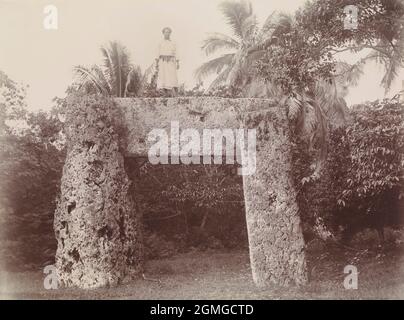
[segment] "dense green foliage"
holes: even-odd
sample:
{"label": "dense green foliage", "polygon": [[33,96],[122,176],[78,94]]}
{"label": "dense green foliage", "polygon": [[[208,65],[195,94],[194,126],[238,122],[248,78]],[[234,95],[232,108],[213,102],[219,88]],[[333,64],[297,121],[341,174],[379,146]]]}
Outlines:
{"label": "dense green foliage", "polygon": [[348,161],[345,166],[346,170],[343,183],[338,185],[341,190],[337,201],[340,211],[337,221],[341,221],[348,232],[352,234],[364,223],[360,220],[367,220],[370,227],[381,228],[386,225],[396,225],[403,222],[402,209],[404,163],[403,155],[404,149],[404,126],[403,105],[397,102],[377,101],[368,105],[363,106],[354,111],[354,120],[337,142],[337,149],[349,149]]}
{"label": "dense green foliage", "polygon": [[[208,56],[219,50],[227,50],[224,54],[205,63],[196,72],[200,78],[215,72],[217,76],[210,88],[225,85],[234,97],[260,97],[271,98],[288,108],[289,116],[294,123],[297,133],[305,139],[307,147],[316,151],[316,155],[313,159],[318,169],[313,173],[317,176],[327,155],[327,141],[330,128],[343,125],[346,121],[348,108],[344,99],[348,91],[348,87],[356,85],[367,61],[375,61],[385,68],[382,84],[387,92],[403,64],[404,40],[404,3],[399,0],[360,0],[353,3],[346,0],[324,0],[308,1],[295,14],[271,13],[261,27],[258,23],[250,1],[223,1],[220,6],[222,12],[233,32],[232,36],[215,33],[205,39],[202,48]],[[346,29],[344,22],[347,16],[344,9],[348,5],[354,4],[358,9],[358,29]],[[343,52],[348,52],[358,61],[349,63],[344,59]]]}
{"label": "dense green foliage", "polygon": [[0,70],[0,134],[3,134],[9,131],[9,127],[7,124],[7,120],[15,120],[20,119],[25,116],[26,110],[26,104],[25,100],[26,94],[26,87],[14,81],[8,77],[5,73]]}
{"label": "dense green foliage", "polygon": [[0,154],[1,159],[0,170],[1,217],[0,228],[3,232],[1,241],[7,250],[1,252],[3,261],[8,266],[16,268],[23,268],[35,264],[40,264],[53,260],[56,245],[53,230],[53,215],[56,197],[60,185],[61,171],[64,159],[64,153],[52,146],[47,147],[25,136],[20,137],[10,136],[0,138],[1,149]]}
{"label": "dense green foliage", "polygon": [[134,182],[133,193],[144,216],[144,221],[146,229],[146,252],[149,257],[162,256],[186,251],[192,248],[206,249],[211,248],[225,248],[244,247],[247,243],[242,184],[241,177],[237,175],[235,166],[227,165],[188,165],[152,165],[146,161],[142,163],[134,159],[126,159],[127,171]]}
{"label": "dense green foliage", "polygon": [[[365,58],[381,62],[386,68],[386,74],[383,80],[383,85],[388,88],[402,63],[404,48],[403,27],[404,5],[400,0],[363,0],[355,1],[354,5],[358,8],[358,26],[356,30],[344,29],[345,14],[344,7],[354,3],[343,0],[323,0],[309,2],[296,13],[295,17],[290,19],[278,35],[267,41],[266,48],[266,53],[259,63],[260,72],[264,77],[281,86],[285,92],[290,93],[313,89],[319,79],[331,79],[335,76],[338,54],[344,51],[359,52],[368,48],[371,53]],[[361,60],[355,67],[359,66],[365,61]]]}
{"label": "dense green foliage", "polygon": [[1,244],[3,244],[0,248],[1,262],[9,267],[20,268],[29,267],[33,264],[41,264],[53,259],[54,251],[56,246],[53,233],[53,214],[55,207],[55,200],[59,189],[62,167],[64,159],[63,138],[61,131],[62,125],[59,119],[56,106],[50,113],[41,112],[33,113],[27,111],[24,91],[20,89],[20,86],[5,76],[4,81],[0,86],[4,89],[3,94],[4,103],[1,109],[5,111],[2,118],[3,130],[0,139],[0,215]]}
{"label": "dense green foliage", "polygon": [[403,111],[403,105],[397,102],[385,100],[358,106],[352,111],[352,121],[345,127],[334,130],[330,135],[329,150],[326,163],[322,172],[321,179],[313,181],[301,180],[310,175],[310,156],[306,148],[297,141],[294,155],[295,163],[295,181],[300,186],[298,199],[307,230],[316,224],[316,219],[320,219],[338,238],[342,237],[347,240],[356,232],[369,227],[381,231],[384,226],[399,226],[403,221],[403,174],[404,170],[403,153],[404,142]]}

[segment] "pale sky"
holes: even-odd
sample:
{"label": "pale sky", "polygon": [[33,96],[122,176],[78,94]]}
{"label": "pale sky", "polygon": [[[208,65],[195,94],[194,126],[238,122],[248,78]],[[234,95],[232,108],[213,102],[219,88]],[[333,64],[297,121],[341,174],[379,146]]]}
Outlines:
{"label": "pale sky", "polygon": [[[180,82],[185,83],[186,87],[192,87],[195,82],[193,76],[194,70],[207,59],[200,49],[202,41],[209,32],[231,33],[217,7],[222,0],[46,0],[0,0],[0,69],[16,81],[28,84],[28,105],[34,110],[51,108],[51,99],[56,96],[62,97],[67,87],[72,81],[72,68],[76,65],[89,65],[101,62],[100,46],[111,40],[118,40],[128,48],[134,63],[141,66],[143,70],[150,65],[155,57],[157,45],[161,38],[161,29],[169,25],[173,30],[172,38],[178,45],[181,61],[181,68],[179,74]],[[379,85],[382,75],[381,70],[373,65],[369,65],[358,87],[352,88],[347,99],[349,104],[382,98],[385,91]],[[251,0],[258,19],[262,22],[274,10],[293,13],[306,0]],[[45,5],[55,5],[58,10],[59,19],[57,30],[47,30],[42,26],[45,16],[44,9]],[[397,93],[401,88],[401,80],[404,80],[404,73],[402,69],[400,76],[393,85],[391,93]]]}

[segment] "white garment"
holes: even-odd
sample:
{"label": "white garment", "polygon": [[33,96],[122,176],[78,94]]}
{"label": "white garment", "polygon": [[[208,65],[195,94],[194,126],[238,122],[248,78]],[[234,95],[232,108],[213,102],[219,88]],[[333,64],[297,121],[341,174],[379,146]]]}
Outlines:
{"label": "white garment", "polygon": [[158,66],[157,89],[172,89],[178,87],[177,68],[177,52],[175,43],[170,40],[164,40],[159,44],[157,57],[158,59]]}

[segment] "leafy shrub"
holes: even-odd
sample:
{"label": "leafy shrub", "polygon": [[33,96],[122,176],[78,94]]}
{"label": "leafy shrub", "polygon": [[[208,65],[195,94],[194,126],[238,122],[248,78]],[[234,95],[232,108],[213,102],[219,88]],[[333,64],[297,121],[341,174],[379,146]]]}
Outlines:
{"label": "leafy shrub", "polygon": [[312,228],[319,217],[334,234],[348,240],[357,232],[365,228],[377,229],[382,236],[383,227],[387,225],[397,225],[402,223],[403,207],[402,199],[403,195],[403,153],[404,149],[403,105],[395,101],[384,100],[357,106],[352,111],[352,121],[345,127],[332,131],[329,138],[328,156],[320,179],[302,186],[302,178],[309,176],[312,172],[310,165],[312,158],[310,154],[296,137],[294,152],[295,182],[299,188],[298,198],[306,231],[313,236]]}
{"label": "leafy shrub", "polygon": [[7,265],[14,268],[20,268],[30,264],[41,265],[52,259],[56,249],[56,243],[53,231],[53,215],[55,208],[55,199],[59,188],[64,157],[64,153],[51,146],[46,147],[42,144],[31,139],[27,136],[18,137],[14,136],[3,136],[0,140],[1,147],[0,156],[2,160],[0,164],[0,188],[2,213],[3,219],[0,228],[5,231],[2,236],[9,240],[14,241],[19,245],[8,247],[8,251],[3,253],[12,258],[2,261]]}
{"label": "leafy shrub", "polygon": [[385,225],[396,225],[402,222],[402,211],[400,207],[400,200],[403,195],[403,160],[404,144],[403,105],[399,103],[385,100],[371,103],[367,105],[358,106],[353,113],[354,121],[346,130],[339,141],[338,146],[349,150],[349,155],[347,159],[347,169],[337,202],[339,210],[336,219],[337,223],[344,225],[348,236],[363,226],[379,229],[380,233]]}
{"label": "leafy shrub", "polygon": [[210,166],[198,165],[179,165],[175,166],[167,165],[152,165],[146,161],[139,170],[139,163],[134,159],[126,159],[126,169],[130,177],[134,182],[133,191],[141,212],[143,212],[146,233],[157,234],[166,241],[172,241],[176,244],[178,251],[182,252],[194,247],[201,249],[216,248],[233,248],[246,245],[247,237],[241,176],[236,175],[236,167],[227,165],[214,165]]}

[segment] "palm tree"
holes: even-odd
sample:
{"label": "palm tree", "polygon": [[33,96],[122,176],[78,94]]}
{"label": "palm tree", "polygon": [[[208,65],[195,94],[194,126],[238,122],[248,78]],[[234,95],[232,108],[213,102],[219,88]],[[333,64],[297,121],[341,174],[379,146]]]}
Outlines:
{"label": "palm tree", "polygon": [[203,42],[202,49],[208,57],[220,50],[230,51],[218,57],[212,59],[203,64],[196,70],[195,74],[198,81],[201,81],[208,76],[212,74],[218,74],[209,87],[208,91],[222,85],[235,86],[242,90],[244,95],[258,95],[266,97],[276,95],[278,91],[271,85],[264,84],[254,70],[254,63],[259,60],[265,52],[265,48],[273,43],[276,43],[277,39],[292,28],[292,17],[289,15],[275,12],[268,17],[261,28],[257,20],[250,2],[241,0],[237,2],[233,1],[225,1],[220,4],[220,8],[233,32],[231,36],[220,33],[211,33]]}
{"label": "palm tree", "polygon": [[291,109],[290,116],[297,119],[299,131],[313,141],[313,130],[316,125],[316,118],[321,125],[325,117],[322,112],[317,111],[313,99],[309,99],[306,94],[296,93],[294,98],[285,95],[280,88],[268,81],[263,81],[254,70],[254,62],[258,61],[265,53],[267,48],[277,43],[278,39],[292,30],[293,26],[293,18],[289,15],[275,12],[268,17],[260,29],[250,3],[245,1],[224,1],[220,6],[222,12],[226,18],[233,31],[233,37],[216,32],[204,40],[202,48],[208,56],[220,50],[228,50],[232,51],[205,63],[196,70],[196,77],[200,80],[215,72],[217,76],[213,81],[207,91],[221,85],[242,87],[243,95],[250,97],[272,98],[287,106]]}
{"label": "palm tree", "polygon": [[[199,81],[213,73],[218,74],[208,90],[220,85],[235,86],[241,88],[244,96],[251,97],[272,98],[288,108],[289,117],[296,122],[296,131],[309,142],[311,148],[315,142],[319,146],[319,155],[314,176],[318,176],[322,163],[326,156],[327,137],[329,128],[344,125],[348,117],[348,109],[345,99],[348,87],[356,85],[359,78],[363,73],[363,67],[367,61],[374,60],[384,65],[386,70],[382,83],[387,91],[403,62],[404,42],[404,28],[401,29],[401,37],[396,43],[390,44],[383,40],[377,45],[373,47],[370,54],[353,65],[343,62],[337,62],[335,75],[328,80],[319,79],[313,88],[307,91],[297,90],[291,94],[285,94],[280,88],[270,81],[265,81],[254,71],[254,63],[278,44],[278,40],[285,39],[285,35],[290,34],[295,26],[295,18],[290,15],[274,13],[269,16],[260,29],[250,3],[245,1],[224,1],[220,6],[222,11],[233,31],[233,37],[218,33],[211,34],[204,42],[202,48],[208,56],[222,49],[231,51],[205,63],[195,72]],[[359,52],[358,48],[353,48],[352,52]]]}
{"label": "palm tree", "polygon": [[135,96],[139,96],[147,79],[148,69],[143,76],[140,67],[132,65],[129,54],[124,46],[114,40],[106,46],[101,46],[101,52],[105,61],[102,66],[94,65],[89,68],[82,66],[78,66],[74,67],[80,86],[85,88],[88,92],[97,92],[107,96],[126,97],[129,95]]}
{"label": "palm tree", "polygon": [[205,63],[198,68],[195,73],[198,80],[200,81],[211,74],[216,73],[217,76],[210,86],[210,89],[223,84],[231,85],[240,84],[245,80],[251,61],[248,49],[252,46],[256,44],[257,39],[258,25],[257,20],[253,12],[251,3],[244,1],[225,1],[220,4],[220,8],[228,23],[232,29],[234,35],[230,36],[220,33],[212,33],[203,41],[202,50],[209,56],[215,53],[219,50],[229,50],[230,52],[224,54]]}
{"label": "palm tree", "polygon": [[[356,86],[360,78],[363,74],[364,67],[368,61],[374,61],[385,67],[385,71],[381,84],[385,88],[385,92],[388,92],[394,79],[397,77],[399,68],[403,66],[404,38],[402,35],[401,38],[394,46],[389,47],[381,42],[372,48],[370,53],[365,57],[353,64],[340,61],[336,63],[334,76],[330,79],[319,79],[316,84],[313,92],[296,92],[292,98],[280,95],[288,108],[289,117],[297,123],[296,130],[304,137],[309,140],[309,147],[316,140],[319,147],[319,155],[316,170],[312,177],[319,178],[319,172],[322,168],[322,164],[326,157],[327,153],[327,138],[329,129],[344,126],[349,118],[349,109],[345,100],[348,91],[348,87]],[[380,51],[380,47],[385,48]],[[404,27],[402,33],[404,33]]]}

